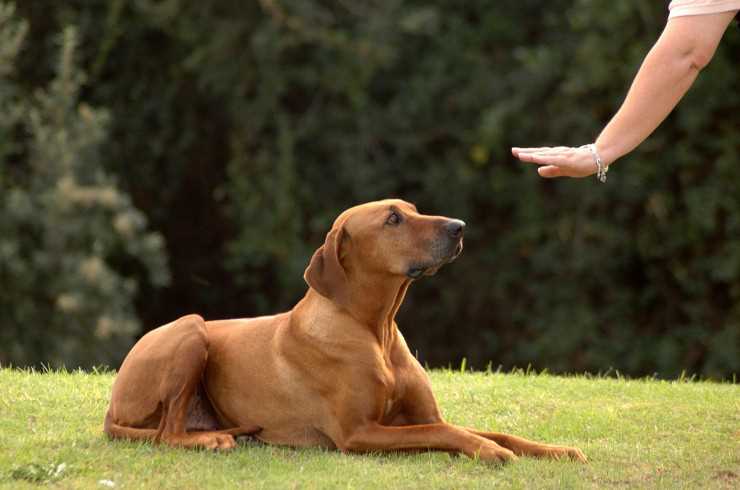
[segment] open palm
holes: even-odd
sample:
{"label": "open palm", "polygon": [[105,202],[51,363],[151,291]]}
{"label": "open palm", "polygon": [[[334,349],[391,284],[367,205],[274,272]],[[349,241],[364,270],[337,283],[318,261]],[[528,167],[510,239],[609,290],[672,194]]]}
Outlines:
{"label": "open palm", "polygon": [[584,147],[572,147],[558,146],[560,147],[512,148],[512,154],[521,161],[539,165],[538,171],[539,175],[546,178],[565,177],[574,177],[581,178],[596,174],[597,168],[590,150]]}

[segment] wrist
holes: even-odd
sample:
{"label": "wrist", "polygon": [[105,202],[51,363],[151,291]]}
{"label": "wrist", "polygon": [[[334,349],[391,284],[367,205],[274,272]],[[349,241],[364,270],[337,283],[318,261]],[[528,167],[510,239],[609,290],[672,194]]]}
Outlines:
{"label": "wrist", "polygon": [[608,171],[608,165],[605,164],[597,148],[595,143],[592,143],[581,146],[580,149],[584,149],[590,152],[593,162],[596,167],[596,177],[598,181],[602,183],[606,183],[607,177],[606,175]]}
{"label": "wrist", "polygon": [[615,161],[622,156],[622,155],[614,145],[610,145],[604,142],[597,139],[594,144],[596,149],[598,153],[601,157],[603,164],[607,167]]}

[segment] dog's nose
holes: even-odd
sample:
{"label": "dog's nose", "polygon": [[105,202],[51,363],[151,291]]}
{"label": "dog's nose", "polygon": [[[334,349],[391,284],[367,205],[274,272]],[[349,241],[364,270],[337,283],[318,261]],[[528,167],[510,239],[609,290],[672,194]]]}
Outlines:
{"label": "dog's nose", "polygon": [[453,238],[460,238],[463,234],[465,226],[465,222],[461,220],[454,219],[447,222],[445,227],[449,235]]}

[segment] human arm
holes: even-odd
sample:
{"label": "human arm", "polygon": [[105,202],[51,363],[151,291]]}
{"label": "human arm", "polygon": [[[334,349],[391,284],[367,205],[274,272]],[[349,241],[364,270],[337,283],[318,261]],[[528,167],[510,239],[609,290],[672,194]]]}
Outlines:
{"label": "human arm", "polygon": [[[621,107],[602,131],[594,144],[604,163],[608,165],[631,151],[646,139],[669,114],[692,85],[699,73],[711,60],[724,33],[737,11],[713,14],[676,17],[669,20],[662,34],[644,60]],[[597,172],[591,151],[583,148],[559,147],[515,148],[511,152],[522,161],[539,165],[538,173],[543,177],[586,177]]]}

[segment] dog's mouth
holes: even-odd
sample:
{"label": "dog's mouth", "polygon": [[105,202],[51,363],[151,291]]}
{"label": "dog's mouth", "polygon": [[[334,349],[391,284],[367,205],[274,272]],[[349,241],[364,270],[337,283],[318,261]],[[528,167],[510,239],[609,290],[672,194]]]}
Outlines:
{"label": "dog's mouth", "polygon": [[463,248],[463,242],[460,240],[450,255],[435,263],[429,264],[417,264],[410,267],[409,268],[406,275],[411,279],[417,279],[423,276],[430,276],[436,274],[439,269],[443,266],[456,260],[462,252]]}
{"label": "dog's mouth", "polygon": [[463,250],[463,242],[461,239],[460,241],[457,245],[451,257],[448,261],[447,263],[450,263],[457,259],[462,252]]}

